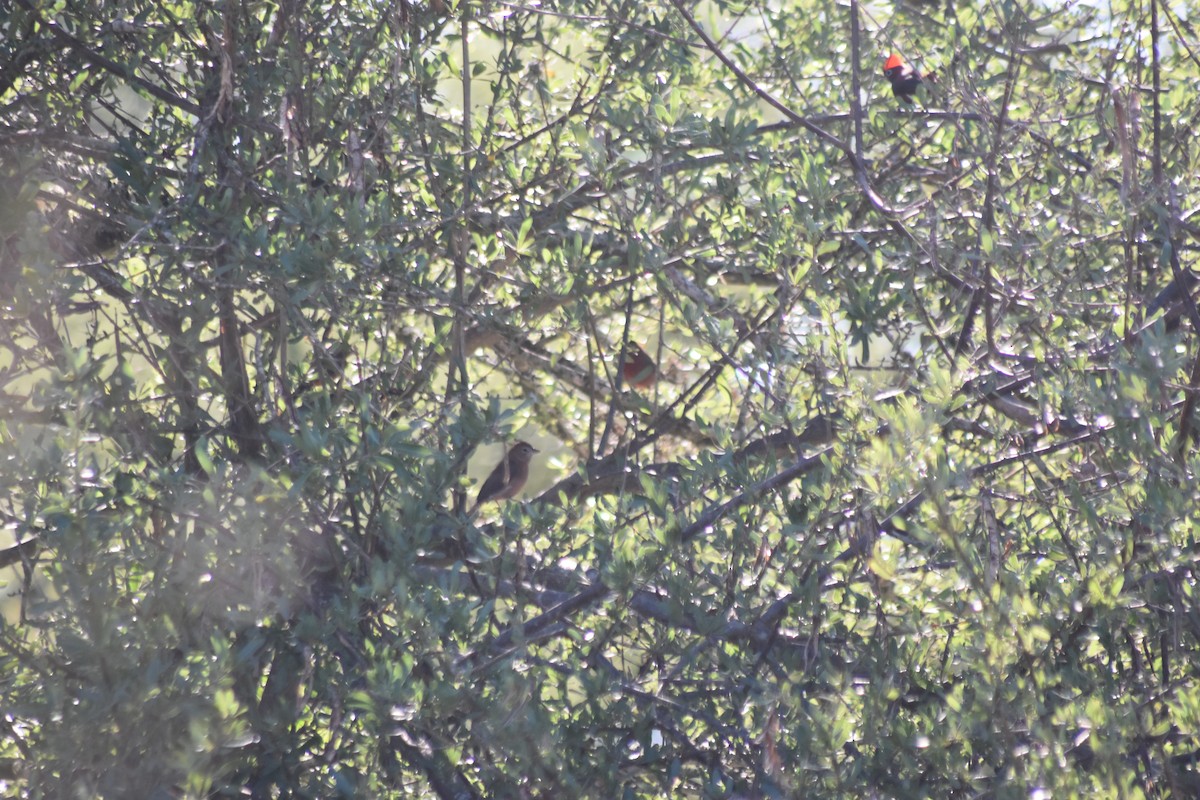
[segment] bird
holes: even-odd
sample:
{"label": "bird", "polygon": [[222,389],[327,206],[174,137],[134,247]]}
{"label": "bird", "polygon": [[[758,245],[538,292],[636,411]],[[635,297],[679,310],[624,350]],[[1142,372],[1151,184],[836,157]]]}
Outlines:
{"label": "bird", "polygon": [[883,71],[886,78],[890,81],[894,95],[903,102],[911,105],[914,101],[913,97],[923,83],[922,77],[919,72],[909,65],[905,64],[898,54],[892,53],[885,63]]}
{"label": "bird", "polygon": [[315,376],[308,385],[335,385],[341,381],[344,375],[348,359],[355,352],[350,345],[342,341],[332,341],[327,346],[323,345],[314,346],[311,358],[311,366]]}
{"label": "bird", "polygon": [[512,446],[486,479],[480,489],[470,513],[474,514],[481,504],[492,501],[499,501],[512,498],[523,488],[528,478],[530,460],[539,451],[525,441],[518,441]]}
{"label": "bird", "polygon": [[1188,269],[1182,271],[1183,282],[1173,278],[1153,299],[1147,307],[1144,315],[1147,319],[1160,310],[1164,310],[1164,318],[1166,330],[1170,331],[1176,329],[1185,313],[1186,307],[1183,302],[1190,298],[1194,289],[1200,281],[1200,276]]}
{"label": "bird", "polygon": [[637,343],[630,341],[622,353],[621,366],[624,384],[634,389],[645,389],[652,385],[657,377],[657,366],[655,362]]}

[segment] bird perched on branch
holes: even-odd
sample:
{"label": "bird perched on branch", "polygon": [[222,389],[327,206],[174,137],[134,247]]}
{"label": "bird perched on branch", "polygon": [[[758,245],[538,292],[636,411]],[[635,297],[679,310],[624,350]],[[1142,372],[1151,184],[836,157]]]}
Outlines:
{"label": "bird perched on branch", "polygon": [[510,449],[484,482],[479,491],[470,513],[474,514],[482,503],[493,501],[499,501],[512,498],[523,488],[528,478],[530,462],[534,454],[540,452],[525,441],[518,441]]}
{"label": "bird perched on branch", "polygon": [[[923,84],[922,76],[916,69],[905,63],[898,54],[892,53],[885,63],[883,71],[886,78],[890,81],[894,95],[903,102],[911,105],[918,90]],[[928,77],[931,83],[936,79],[932,74]]]}
{"label": "bird perched on branch", "polygon": [[654,360],[637,344],[630,341],[622,354],[621,363],[624,384],[634,389],[645,389],[652,385],[657,377],[657,366]]}
{"label": "bird perched on branch", "polygon": [[1166,330],[1170,331],[1176,329],[1187,312],[1185,303],[1189,301],[1196,286],[1200,281],[1200,276],[1188,269],[1182,271],[1183,282],[1173,279],[1158,293],[1147,307],[1144,315],[1147,319],[1160,310],[1164,311],[1164,319]]}

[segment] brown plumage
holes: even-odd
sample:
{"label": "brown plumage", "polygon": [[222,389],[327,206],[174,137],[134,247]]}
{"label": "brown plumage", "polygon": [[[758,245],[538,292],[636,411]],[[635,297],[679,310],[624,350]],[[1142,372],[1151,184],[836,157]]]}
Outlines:
{"label": "brown plumage", "polygon": [[657,377],[657,364],[637,343],[629,342],[624,356],[621,361],[624,385],[637,389],[645,389],[652,385]]}
{"label": "brown plumage", "polygon": [[520,441],[514,444],[484,482],[479,491],[474,505],[469,513],[474,513],[482,503],[510,499],[520,492],[528,478],[530,462],[534,454],[540,452],[526,442]]}

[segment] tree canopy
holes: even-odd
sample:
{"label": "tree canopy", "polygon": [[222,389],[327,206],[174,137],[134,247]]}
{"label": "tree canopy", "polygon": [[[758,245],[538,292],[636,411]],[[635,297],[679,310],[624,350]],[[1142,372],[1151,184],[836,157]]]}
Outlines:
{"label": "tree canopy", "polygon": [[[0,455],[8,603],[0,630],[0,785],[16,797],[759,798],[1194,797],[1200,794],[1200,610],[1197,606],[1199,314],[1192,301],[1200,38],[1180,4],[956,2],[406,0],[338,3],[15,0],[0,18]],[[471,511],[480,483],[519,439],[537,448],[523,493]],[[882,71],[892,52],[923,75],[916,104],[898,103]]]}

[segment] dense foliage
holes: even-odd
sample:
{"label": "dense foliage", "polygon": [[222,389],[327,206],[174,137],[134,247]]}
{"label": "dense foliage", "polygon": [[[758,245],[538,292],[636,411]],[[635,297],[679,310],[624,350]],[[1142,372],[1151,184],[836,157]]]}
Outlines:
{"label": "dense foliage", "polygon": [[[0,633],[0,786],[17,797],[1198,797],[1200,788],[1200,610],[1197,606],[1199,315],[1187,302],[1148,302],[1193,261],[1200,38],[1174,3],[949,3],[474,1],[14,2],[0,15],[0,399],[0,514],[12,538],[0,554],[11,600]],[[479,482],[518,438],[540,449],[522,498],[469,512]],[[923,96],[912,108],[898,104],[880,70],[892,51],[926,74]],[[627,342],[640,342],[659,366],[650,386],[619,368]]]}

